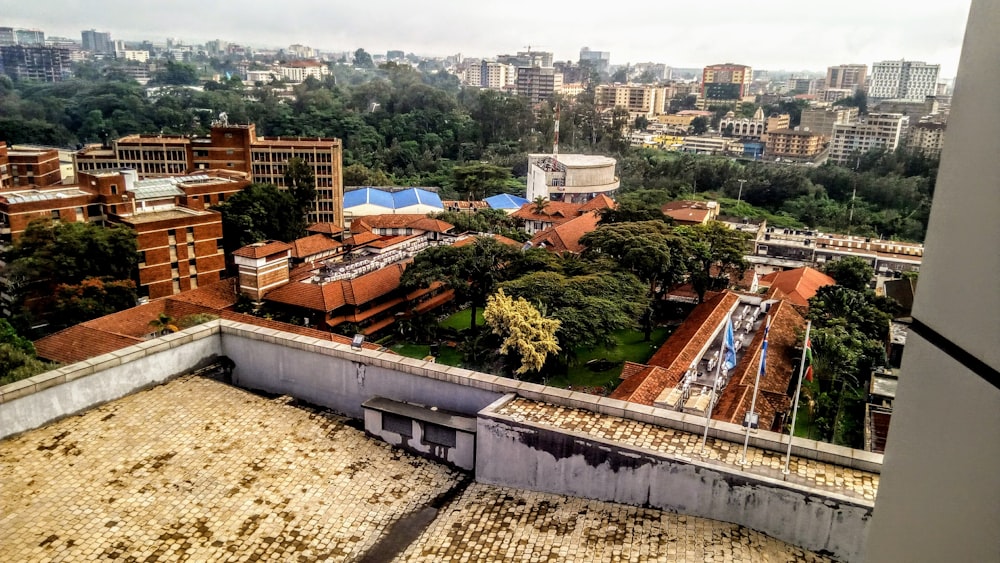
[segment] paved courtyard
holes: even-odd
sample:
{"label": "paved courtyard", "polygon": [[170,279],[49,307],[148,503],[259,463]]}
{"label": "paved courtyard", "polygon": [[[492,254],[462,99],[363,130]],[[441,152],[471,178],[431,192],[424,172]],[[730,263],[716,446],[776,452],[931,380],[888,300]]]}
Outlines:
{"label": "paved courtyard", "polygon": [[[497,413],[519,420],[590,435],[594,437],[661,452],[685,456],[692,459],[700,459],[702,435],[584,410],[517,398],[499,408]],[[789,466],[790,472],[787,481],[852,497],[874,501],[879,481],[877,474],[793,456]],[[783,454],[752,447],[748,449],[747,458],[751,465],[746,469],[737,463],[744,444],[708,438],[705,461],[780,480],[784,477],[781,472],[784,462]]]}
{"label": "paved courtyard", "polygon": [[[399,561],[655,561],[826,561],[766,536],[731,524],[594,501],[474,484],[465,488],[463,476],[435,463],[412,457],[366,436],[339,417],[290,404],[286,398],[268,399],[208,379],[185,376],[0,443],[0,561],[355,561],[404,536],[388,529],[400,520],[443,504],[426,529],[413,531],[416,541],[400,543]],[[450,490],[459,496],[443,502]]]}

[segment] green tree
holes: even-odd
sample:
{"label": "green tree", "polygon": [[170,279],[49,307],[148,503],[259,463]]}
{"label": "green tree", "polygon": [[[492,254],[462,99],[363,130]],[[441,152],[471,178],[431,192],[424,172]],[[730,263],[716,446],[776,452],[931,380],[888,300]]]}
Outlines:
{"label": "green tree", "polygon": [[484,320],[494,333],[503,338],[499,350],[502,355],[508,355],[514,352],[519,357],[520,366],[513,372],[517,375],[522,375],[530,371],[538,371],[543,367],[547,356],[560,351],[555,335],[560,325],[560,321],[543,317],[541,313],[526,300],[522,298],[513,298],[504,294],[503,289],[499,289],[496,293],[489,297],[484,312]]}
{"label": "green tree", "polygon": [[360,163],[353,163],[343,168],[343,182],[345,186],[388,186],[393,185],[393,181],[383,171],[375,169],[371,169]]}
{"label": "green tree", "polygon": [[159,335],[164,335],[169,333],[176,332],[179,330],[175,319],[165,312],[161,312],[157,317],[149,322],[148,326],[154,330]]}
{"label": "green tree", "polygon": [[[135,286],[132,280],[139,261],[135,231],[123,226],[102,226],[90,223],[59,223],[54,225],[47,221],[32,221],[22,235],[4,255],[7,264],[2,272],[14,289],[13,320],[22,331],[27,327],[47,323],[56,328],[133,306],[135,305]],[[88,296],[96,300],[91,317],[85,312],[87,308],[74,308],[72,298],[77,290],[99,292],[106,285],[112,290],[109,295]]]}
{"label": "green tree", "polygon": [[485,307],[488,296],[492,294],[499,283],[508,279],[517,269],[514,263],[521,257],[518,249],[501,243],[490,237],[475,237],[475,243],[459,247],[449,246],[430,247],[419,253],[405,270],[400,283],[403,288],[412,289],[428,287],[436,281],[455,291],[457,303],[469,302],[471,306],[470,329],[474,332],[476,328],[476,312],[478,308]]}
{"label": "green tree", "polygon": [[870,264],[862,258],[853,256],[849,256],[826,264],[823,271],[835,279],[838,285],[857,291],[864,291],[868,289],[871,282],[874,278],[875,274],[874,270]]}
{"label": "green tree", "polygon": [[60,284],[55,289],[52,323],[53,328],[64,328],[135,306],[138,297],[134,280],[104,280],[100,278],[88,278],[77,284]]}
{"label": "green tree", "polygon": [[610,257],[623,271],[629,271],[648,284],[650,293],[659,294],[682,280],[687,271],[684,248],[686,241],[681,237],[676,235],[668,224],[661,220],[603,225],[581,237],[580,242],[585,246],[584,257],[592,259],[602,256]]}
{"label": "green tree", "polygon": [[305,222],[296,201],[290,193],[282,191],[272,185],[260,184],[253,184],[214,208],[222,214],[223,234],[224,247],[227,253],[249,244],[265,240],[277,240],[289,242],[303,236],[305,232]]}
{"label": "green tree", "polygon": [[163,69],[155,73],[151,82],[161,85],[193,85],[199,83],[199,77],[197,69],[193,66],[189,64],[168,61]]}
{"label": "green tree", "polygon": [[18,335],[14,329],[6,319],[0,319],[0,385],[4,385],[57,368],[57,364],[51,364],[41,361],[37,358],[35,349],[31,341]]}
{"label": "green tree", "polygon": [[301,214],[305,217],[314,206],[317,192],[314,172],[311,166],[299,157],[289,158],[284,174],[285,185],[294,199]]}
{"label": "green tree", "polygon": [[455,189],[464,194],[470,199],[480,200],[512,189],[523,190],[521,183],[511,177],[511,169],[482,162],[465,165],[454,167],[452,172],[454,177]]}
{"label": "green tree", "polygon": [[353,63],[355,67],[366,69],[376,68],[375,67],[372,57],[363,48],[359,48],[354,52]]}
{"label": "green tree", "polygon": [[748,266],[743,256],[748,252],[747,244],[751,237],[749,233],[732,229],[717,221],[711,221],[705,224],[677,227],[674,231],[687,239],[687,243],[689,280],[698,295],[699,302],[704,301],[705,293],[709,290],[723,289],[729,285],[732,276],[741,277]]}
{"label": "green tree", "polygon": [[703,116],[699,116],[694,118],[691,122],[691,130],[692,134],[697,135],[703,134],[708,131],[709,126],[710,122],[707,118]]}

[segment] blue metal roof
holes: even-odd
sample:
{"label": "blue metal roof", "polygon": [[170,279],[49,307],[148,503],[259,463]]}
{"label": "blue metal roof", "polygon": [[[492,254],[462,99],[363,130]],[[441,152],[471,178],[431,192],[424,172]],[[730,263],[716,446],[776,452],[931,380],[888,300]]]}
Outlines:
{"label": "blue metal roof", "polygon": [[390,209],[394,209],[394,203],[392,194],[384,191],[373,188],[362,188],[344,193],[344,207],[347,208],[368,204],[376,205]]}
{"label": "blue metal roof", "polygon": [[519,209],[525,204],[530,202],[527,199],[509,194],[504,193],[492,196],[484,200],[490,208],[497,209]]}
{"label": "blue metal roof", "polygon": [[443,209],[443,204],[438,194],[417,188],[410,188],[392,194],[395,204],[396,209],[409,206],[421,204]]}

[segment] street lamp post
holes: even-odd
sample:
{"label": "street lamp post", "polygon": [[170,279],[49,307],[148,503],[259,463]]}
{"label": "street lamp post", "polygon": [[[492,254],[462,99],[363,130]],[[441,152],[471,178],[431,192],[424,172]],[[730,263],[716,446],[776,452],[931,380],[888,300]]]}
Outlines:
{"label": "street lamp post", "polygon": [[738,197],[738,205],[741,201],[743,188],[744,184],[747,181],[744,179],[739,179],[738,181],[740,184],[739,192]]}

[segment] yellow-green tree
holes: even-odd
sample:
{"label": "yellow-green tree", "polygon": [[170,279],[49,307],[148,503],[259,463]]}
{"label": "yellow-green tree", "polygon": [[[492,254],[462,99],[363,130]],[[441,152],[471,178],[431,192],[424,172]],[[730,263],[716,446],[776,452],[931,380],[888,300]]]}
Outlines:
{"label": "yellow-green tree", "polygon": [[548,355],[556,353],[560,350],[555,334],[560,325],[560,321],[543,317],[541,313],[524,298],[513,298],[505,294],[502,289],[488,299],[484,314],[485,323],[492,328],[493,333],[503,338],[499,353],[506,355],[514,351],[520,356],[521,366],[514,373],[520,375],[533,370],[537,371],[543,366]]}

